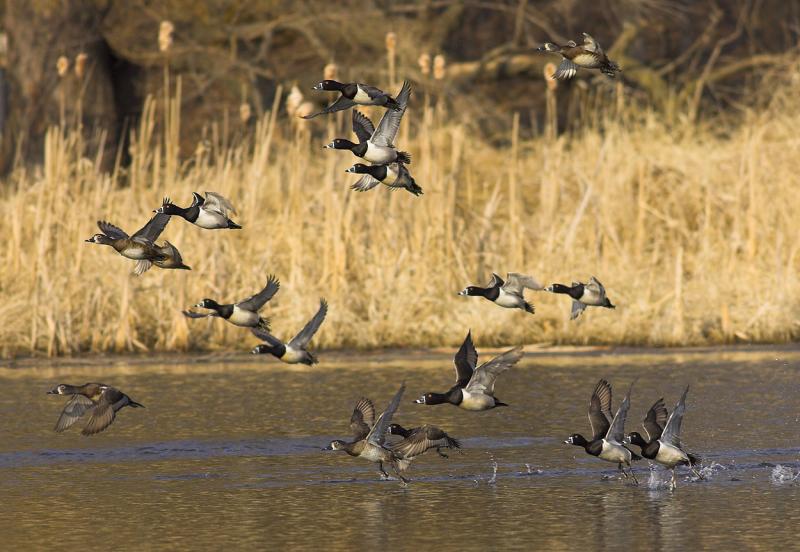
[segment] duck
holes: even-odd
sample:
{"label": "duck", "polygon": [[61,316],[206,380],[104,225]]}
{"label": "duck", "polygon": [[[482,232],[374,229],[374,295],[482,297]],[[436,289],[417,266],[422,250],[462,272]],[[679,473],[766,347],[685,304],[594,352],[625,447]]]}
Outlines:
{"label": "duck", "polygon": [[436,449],[437,454],[445,459],[449,456],[442,452],[441,448],[461,449],[460,441],[450,436],[443,430],[435,426],[426,424],[422,426],[409,429],[405,428],[399,424],[394,423],[389,425],[388,434],[401,436],[403,439],[391,445],[391,449],[396,453],[409,460],[416,458],[431,449]]}
{"label": "duck", "polygon": [[700,464],[700,458],[684,450],[680,438],[680,432],[682,420],[685,410],[685,402],[689,389],[688,385],[675,407],[671,415],[667,418],[668,413],[662,397],[649,409],[642,425],[648,437],[646,441],[639,432],[631,432],[628,436],[628,441],[632,444],[640,447],[642,456],[665,466],[671,470],[672,474],[670,489],[674,491],[677,487],[675,468],[680,465],[686,465],[699,479],[703,479],[702,475],[697,471],[696,466]]}
{"label": "duck", "polygon": [[607,55],[597,41],[587,33],[583,33],[584,41],[580,46],[573,40],[562,46],[551,42],[546,42],[537,50],[559,54],[563,58],[552,78],[559,80],[568,80],[575,76],[579,68],[590,69],[597,69],[613,79],[621,69],[618,64],[608,59]]}
{"label": "duck", "polygon": [[589,419],[592,429],[592,438],[590,442],[580,434],[576,433],[567,438],[563,443],[582,447],[589,454],[611,463],[616,463],[620,471],[626,479],[630,476],[625,471],[623,466],[627,466],[635,484],[639,484],[631,466],[631,462],[642,458],[625,446],[624,425],[630,405],[630,396],[633,384],[632,384],[612,420],[611,412],[612,396],[612,387],[605,379],[601,379],[596,386],[591,397],[589,408]]}
{"label": "duck", "polygon": [[543,289],[545,291],[560,294],[568,294],[572,299],[572,304],[570,320],[574,320],[579,317],[588,306],[597,306],[612,309],[616,308],[607,297],[605,288],[602,283],[593,276],[591,276],[588,283],[573,282],[571,286],[556,283]]}
{"label": "duck", "polygon": [[81,433],[86,436],[95,434],[104,431],[115,419],[116,413],[126,406],[137,408],[144,408],[144,405],[132,400],[129,396],[117,389],[108,385],[100,383],[88,383],[81,385],[60,384],[47,392],[47,394],[58,395],[67,395],[71,397],[63,409],[55,426],[54,430],[59,433],[64,431],[72,426],[87,413],[91,414]]}
{"label": "duck", "polygon": [[521,309],[531,314],[535,312],[534,306],[524,299],[523,293],[525,288],[533,290],[540,290],[544,288],[530,276],[517,273],[507,273],[506,282],[494,272],[491,280],[486,287],[468,286],[458,294],[462,296],[481,296],[504,308],[516,308]]}
{"label": "duck", "polygon": [[386,111],[382,117],[376,130],[369,118],[357,111],[353,112],[352,122],[353,130],[360,142],[354,143],[349,140],[337,138],[323,148],[349,150],[355,155],[364,159],[374,165],[385,165],[397,162],[411,164],[411,156],[406,152],[398,151],[393,143],[397,133],[411,93],[411,84],[406,80],[397,98],[400,109]]}
{"label": "duck", "polygon": [[416,404],[435,405],[448,403],[470,411],[483,411],[498,407],[509,406],[494,397],[494,385],[499,374],[516,364],[523,356],[522,347],[516,347],[507,351],[476,368],[478,356],[469,331],[464,341],[454,357],[454,364],[457,380],[455,384],[445,393],[428,392],[414,401]]}
{"label": "duck", "polygon": [[314,86],[312,90],[321,91],[336,91],[341,93],[338,99],[321,111],[301,117],[305,119],[311,119],[323,114],[327,114],[345,110],[357,105],[381,106],[396,111],[402,110],[399,102],[389,94],[373,86],[360,83],[342,83],[335,80],[326,79]]}
{"label": "duck", "polygon": [[231,202],[221,195],[214,192],[205,192],[205,197],[194,191],[191,206],[183,208],[172,203],[169,197],[164,198],[161,206],[154,212],[180,217],[197,226],[206,229],[239,229],[243,228],[228,217],[229,213],[236,211]]}
{"label": "duck", "polygon": [[404,164],[396,162],[385,165],[368,165],[357,163],[350,167],[345,172],[364,175],[355,184],[351,185],[351,189],[361,192],[369,191],[379,184],[383,184],[391,190],[404,189],[417,197],[423,194],[422,188],[417,184]]}
{"label": "duck", "polygon": [[163,246],[159,246],[155,243],[169,221],[170,216],[160,213],[155,215],[140,229],[131,236],[113,224],[100,220],[97,224],[102,233],[95,234],[85,242],[111,246],[123,257],[138,261],[133,273],[139,275],[145,272],[154,264],[162,268],[173,269],[191,269],[183,263],[180,254],[176,247],[168,242]]}
{"label": "duck", "polygon": [[328,305],[325,299],[321,299],[318,311],[299,333],[286,344],[268,332],[260,328],[252,328],[251,332],[257,337],[266,343],[258,345],[250,352],[254,354],[270,354],[287,364],[299,364],[312,365],[317,363],[318,359],[305,348],[308,344],[320,327],[326,317]]}
{"label": "duck", "polygon": [[388,464],[400,480],[405,484],[409,481],[402,473],[410,464],[410,460],[403,458],[389,448],[385,446],[387,430],[391,423],[392,417],[399,407],[400,401],[405,390],[405,383],[403,383],[377,421],[374,421],[375,411],[372,401],[367,398],[361,398],[357,403],[351,416],[350,427],[353,432],[354,440],[350,442],[335,440],[330,443],[326,450],[343,451],[353,457],[359,457],[378,464],[379,471],[384,479],[389,477],[384,468],[384,464]]}
{"label": "duck", "polygon": [[184,315],[189,318],[219,317],[236,326],[262,329],[266,331],[270,330],[269,320],[260,316],[257,312],[279,291],[280,283],[274,275],[269,275],[265,287],[257,293],[241,301],[230,304],[220,304],[213,299],[205,298],[193,307],[202,308],[212,311],[207,313],[199,313],[187,310],[183,311]]}

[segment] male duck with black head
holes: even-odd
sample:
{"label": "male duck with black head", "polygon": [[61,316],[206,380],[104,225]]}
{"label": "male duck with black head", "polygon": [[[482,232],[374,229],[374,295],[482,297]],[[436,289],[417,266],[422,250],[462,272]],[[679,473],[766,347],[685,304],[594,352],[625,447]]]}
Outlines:
{"label": "male duck with black head", "polygon": [[423,395],[414,402],[418,404],[433,405],[448,403],[469,411],[481,411],[508,405],[498,400],[494,395],[494,386],[498,375],[516,364],[523,356],[522,347],[513,348],[476,368],[478,356],[469,332],[454,358],[454,364],[457,380],[454,386],[444,393],[429,392]]}
{"label": "male duck with black head", "polygon": [[258,312],[277,292],[280,287],[280,283],[274,275],[270,275],[265,286],[262,290],[242,301],[230,304],[219,304],[216,300],[205,298],[194,307],[207,309],[212,312],[204,313],[199,313],[191,311],[183,311],[184,315],[189,318],[219,317],[237,326],[253,328],[260,328],[267,331],[270,329],[269,320],[260,316]]}
{"label": "male duck with black head", "polygon": [[605,288],[602,283],[593,276],[591,276],[588,283],[574,282],[569,286],[557,283],[547,287],[544,290],[552,293],[569,295],[572,300],[572,306],[570,316],[570,321],[578,318],[588,306],[594,306],[612,309],[616,308],[607,297]]}
{"label": "male duck with black head", "polygon": [[557,53],[562,57],[562,61],[558,66],[552,79],[567,80],[575,76],[579,68],[600,70],[604,74],[612,78],[621,70],[618,64],[608,59],[607,55],[597,41],[587,33],[583,33],[584,42],[580,45],[573,41],[569,41],[566,45],[562,46],[549,42],[545,43],[537,50],[552,53]]}
{"label": "male duck with black head", "polygon": [[480,296],[504,308],[516,308],[524,310],[532,315],[535,311],[534,306],[524,299],[524,289],[541,290],[542,286],[530,276],[517,273],[508,273],[506,281],[493,272],[492,279],[486,287],[470,286],[458,293],[462,296]]}
{"label": "male duck with black head", "polygon": [[237,213],[231,202],[219,194],[212,192],[206,192],[205,197],[193,191],[193,200],[189,207],[183,208],[173,204],[168,197],[164,198],[162,205],[155,212],[180,217],[195,225],[205,229],[239,229],[243,228],[229,218],[229,213]]}
{"label": "male duck with black head", "polygon": [[256,346],[250,353],[254,354],[270,354],[287,364],[301,364],[312,365],[318,362],[317,358],[305,348],[318,330],[326,317],[328,305],[325,300],[321,298],[319,310],[314,316],[294,338],[285,343],[268,332],[260,328],[253,328],[251,332],[265,343]]}
{"label": "male duck with black head", "polygon": [[612,419],[611,411],[612,399],[612,392],[611,385],[605,380],[600,380],[596,386],[591,398],[589,408],[589,419],[592,429],[592,441],[588,440],[580,434],[572,434],[564,443],[582,447],[589,454],[611,463],[615,463],[626,479],[630,476],[622,466],[627,466],[634,483],[639,485],[631,466],[631,461],[642,459],[625,446],[624,424],[630,404],[630,395],[633,384]]}
{"label": "male duck with black head", "polygon": [[335,80],[328,79],[322,81],[313,87],[313,90],[339,92],[340,96],[337,100],[319,112],[301,118],[310,119],[323,114],[333,113],[351,108],[356,105],[375,106],[385,107],[391,110],[401,110],[400,102],[394,99],[391,95],[375,87],[360,83],[342,83]]}

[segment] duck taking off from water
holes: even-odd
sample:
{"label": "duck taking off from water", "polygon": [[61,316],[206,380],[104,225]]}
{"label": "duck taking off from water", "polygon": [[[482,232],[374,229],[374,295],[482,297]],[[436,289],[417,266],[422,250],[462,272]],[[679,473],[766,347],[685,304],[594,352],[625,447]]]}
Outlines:
{"label": "duck taking off from water", "polygon": [[575,76],[579,68],[600,70],[605,75],[614,78],[621,70],[618,64],[608,59],[607,55],[597,41],[587,33],[583,33],[584,41],[580,46],[572,40],[563,46],[546,41],[538,50],[558,54],[562,57],[562,61],[558,66],[552,78],[559,80],[568,80]]}

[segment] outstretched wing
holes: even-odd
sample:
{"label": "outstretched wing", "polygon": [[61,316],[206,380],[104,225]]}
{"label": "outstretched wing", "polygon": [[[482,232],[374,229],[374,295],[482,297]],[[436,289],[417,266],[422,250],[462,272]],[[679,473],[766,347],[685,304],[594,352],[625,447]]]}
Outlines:
{"label": "outstretched wing", "polygon": [[662,442],[681,448],[680,434],[682,421],[683,416],[685,412],[685,402],[689,387],[688,385],[666,423],[664,430],[660,438]]}
{"label": "outstretched wing", "polygon": [[410,459],[418,456],[433,448],[461,448],[461,444],[458,440],[451,437],[441,429],[435,426],[429,425],[424,425],[412,431],[410,435],[401,441],[391,446],[391,449],[400,456],[406,459]]}
{"label": "outstretched wing", "polygon": [[643,422],[643,426],[647,434],[650,441],[660,438],[667,421],[668,413],[663,398],[659,398],[650,408]]}
{"label": "outstretched wing", "polygon": [[570,316],[570,320],[573,320],[579,317],[583,312],[586,309],[587,305],[573,299],[572,304]]}
{"label": "outstretched wing", "polygon": [[591,398],[589,408],[589,419],[593,434],[593,441],[603,437],[607,434],[611,424],[612,415],[611,411],[612,395],[612,389],[610,384],[606,380],[601,379],[596,386]]}
{"label": "outstretched wing", "polygon": [[487,288],[492,288],[498,286],[502,286],[506,283],[505,282],[500,276],[495,273],[492,273],[492,278],[487,286]]}
{"label": "outstretched wing", "polygon": [[557,67],[552,77],[553,79],[558,80],[566,80],[570,79],[576,75],[578,68],[578,66],[570,60],[565,58],[561,62]]}
{"label": "outstretched wing", "polygon": [[131,236],[135,239],[143,239],[150,243],[154,243],[163,231],[172,216],[162,213],[157,213],[140,229]]}
{"label": "outstretched wing", "polygon": [[81,418],[84,414],[95,406],[94,402],[84,395],[76,394],[67,402],[58,419],[54,429],[57,433],[64,431],[70,427]]}
{"label": "outstretched wing", "polygon": [[591,276],[588,284],[585,284],[585,287],[590,293],[595,294],[599,297],[600,301],[604,298],[606,293],[604,287],[600,281],[593,276]]}
{"label": "outstretched wing", "polygon": [[267,331],[262,328],[258,327],[252,327],[251,331],[255,337],[269,344],[274,347],[278,347],[284,345],[282,341]]}
{"label": "outstretched wing", "polygon": [[381,182],[368,174],[364,174],[358,181],[351,185],[351,189],[361,192],[365,192],[371,190]]}
{"label": "outstretched wing", "polygon": [[370,431],[375,419],[375,411],[374,406],[371,400],[367,398],[361,398],[357,403],[351,416],[350,427],[353,432],[356,442],[366,438]]}
{"label": "outstretched wing", "polygon": [[366,438],[369,443],[380,446],[385,442],[386,433],[388,428],[391,423],[391,419],[398,408],[403,394],[405,390],[405,382],[403,382],[386,409],[380,416],[369,433]]}
{"label": "outstretched wing", "polygon": [[478,355],[473,343],[470,330],[461,346],[454,357],[454,364],[457,380],[456,385],[462,386],[466,386],[469,382],[477,365]]}
{"label": "outstretched wing", "polygon": [[584,39],[583,48],[588,51],[596,53],[600,55],[605,55],[604,51],[597,41],[591,36],[587,33],[582,33]]}
{"label": "outstretched wing", "polygon": [[304,349],[315,334],[323,322],[326,316],[328,308],[328,304],[325,299],[320,299],[320,306],[317,312],[313,317],[295,337],[289,342],[289,346],[295,349]]}
{"label": "outstretched wing", "polygon": [[256,312],[257,311],[276,294],[280,287],[280,283],[274,275],[269,275],[268,280],[264,288],[259,292],[244,300],[237,303],[239,307],[252,312]]}
{"label": "outstretched wing", "polygon": [[188,318],[196,319],[201,318],[220,316],[216,311],[211,311],[207,313],[201,313],[185,310],[181,313]]}
{"label": "outstretched wing", "polygon": [[405,81],[396,99],[400,107],[400,110],[389,109],[384,113],[375,132],[372,135],[371,140],[375,145],[388,147],[392,146],[400,125],[402,118],[407,106],[411,91],[411,85],[409,81]]}
{"label": "outstretched wing", "polygon": [[316,113],[310,115],[302,116],[303,119],[311,119],[323,114],[327,114],[345,110],[356,105],[355,102],[341,95],[336,101],[322,110]]}
{"label": "outstretched wing", "polygon": [[202,207],[206,210],[215,211],[227,218],[229,212],[236,214],[237,212],[231,202],[226,198],[218,193],[205,191],[205,201]]}
{"label": "outstretched wing", "polygon": [[503,289],[511,293],[522,295],[525,288],[533,290],[539,290],[544,289],[542,285],[530,276],[517,273],[508,273],[506,282],[503,286]]}
{"label": "outstretched wing", "polygon": [[144,259],[145,260],[139,260],[136,264],[133,273],[138,276],[148,271],[152,266],[152,261]]}
{"label": "outstretched wing", "polygon": [[482,365],[475,370],[466,388],[466,392],[482,392],[488,395],[493,395],[495,382],[500,373],[508,369],[519,361],[523,355],[521,346],[509,350]]}
{"label": "outstretched wing", "polygon": [[102,233],[109,237],[113,239],[124,239],[129,237],[129,235],[118,227],[109,223],[106,221],[97,221],[97,224]]}
{"label": "outstretched wing", "polygon": [[354,109],[352,117],[352,125],[353,131],[356,135],[360,144],[370,139],[375,130],[374,126],[370,119],[360,112]]}
{"label": "outstretched wing", "polygon": [[630,404],[630,396],[633,384],[632,383],[625,397],[620,405],[607,433],[605,437],[607,441],[618,444],[623,444],[625,436],[624,433],[624,426],[629,408]]}

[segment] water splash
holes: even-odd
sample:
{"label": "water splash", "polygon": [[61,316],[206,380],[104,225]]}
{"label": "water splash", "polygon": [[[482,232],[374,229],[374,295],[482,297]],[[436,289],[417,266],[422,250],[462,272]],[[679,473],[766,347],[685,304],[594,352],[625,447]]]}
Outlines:
{"label": "water splash", "polygon": [[773,484],[784,484],[797,482],[800,478],[800,469],[796,472],[791,468],[778,464],[773,469],[770,476],[770,479]]}
{"label": "water splash", "polygon": [[533,468],[530,464],[526,463],[523,465],[526,467],[527,475],[537,475],[543,473],[543,469]]}
{"label": "water splash", "polygon": [[[703,479],[711,480],[718,472],[723,471],[728,470],[728,467],[723,465],[716,462],[712,462],[706,466],[702,466],[698,471]],[[696,476],[692,475],[691,481],[697,481],[698,479]]]}
{"label": "water splash", "polygon": [[493,472],[491,478],[486,483],[493,486],[496,482],[498,469],[498,464],[495,458],[491,452],[487,452],[492,462]]}

